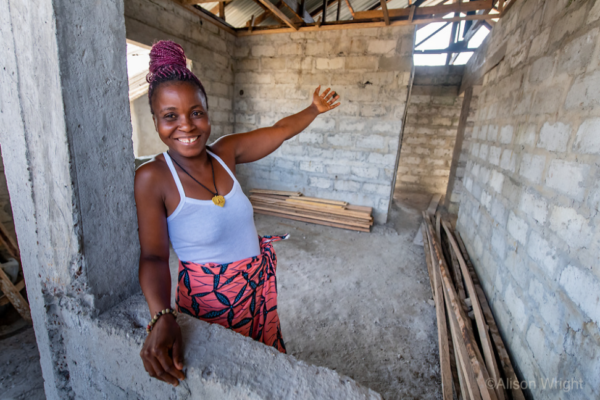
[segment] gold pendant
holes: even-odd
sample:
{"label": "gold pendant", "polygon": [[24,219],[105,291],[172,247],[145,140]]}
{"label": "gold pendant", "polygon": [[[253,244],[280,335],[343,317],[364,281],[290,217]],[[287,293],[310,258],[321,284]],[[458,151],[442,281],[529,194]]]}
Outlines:
{"label": "gold pendant", "polygon": [[222,207],[225,205],[225,201],[224,197],[220,195],[217,195],[213,197],[212,200],[214,204],[220,207]]}

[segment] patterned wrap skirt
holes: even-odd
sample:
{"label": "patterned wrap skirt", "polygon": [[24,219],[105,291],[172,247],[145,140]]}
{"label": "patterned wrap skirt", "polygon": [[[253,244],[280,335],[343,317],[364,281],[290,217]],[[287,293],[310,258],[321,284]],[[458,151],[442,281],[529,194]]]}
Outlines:
{"label": "patterned wrap skirt", "polygon": [[277,259],[272,242],[288,239],[289,235],[259,237],[261,255],[226,264],[207,263],[203,264],[180,261],[179,268],[176,302],[178,311],[211,323],[216,323],[277,349],[283,353],[286,352],[277,311],[277,292],[276,275]]}

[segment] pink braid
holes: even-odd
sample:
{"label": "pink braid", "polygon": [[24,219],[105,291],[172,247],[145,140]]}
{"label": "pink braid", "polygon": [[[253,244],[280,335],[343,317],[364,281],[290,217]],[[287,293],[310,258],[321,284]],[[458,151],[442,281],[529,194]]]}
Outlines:
{"label": "pink braid", "polygon": [[197,85],[207,100],[205,89],[200,81],[187,67],[185,54],[183,48],[178,44],[172,41],[162,40],[153,45],[150,54],[149,72],[145,78],[149,84],[149,89],[148,93],[150,104],[155,89],[161,83],[169,81],[184,81],[191,82]]}

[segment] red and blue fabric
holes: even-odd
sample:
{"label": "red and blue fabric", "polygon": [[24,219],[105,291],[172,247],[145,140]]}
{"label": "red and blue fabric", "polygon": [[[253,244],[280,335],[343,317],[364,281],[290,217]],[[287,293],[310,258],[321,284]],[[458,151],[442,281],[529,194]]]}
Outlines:
{"label": "red and blue fabric", "polygon": [[209,263],[203,264],[180,261],[179,268],[176,302],[178,311],[211,323],[216,323],[275,348],[284,353],[286,352],[277,311],[277,288],[276,275],[277,259],[272,242],[288,239],[289,235],[259,237],[261,255],[226,264]]}

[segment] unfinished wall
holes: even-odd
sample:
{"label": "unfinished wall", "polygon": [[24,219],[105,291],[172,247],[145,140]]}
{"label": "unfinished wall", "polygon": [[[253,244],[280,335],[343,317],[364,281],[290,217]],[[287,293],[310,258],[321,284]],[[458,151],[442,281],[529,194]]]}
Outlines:
{"label": "unfinished wall", "polygon": [[147,94],[146,94],[130,102],[130,108],[132,128],[133,149],[135,157],[148,157],[168,150],[168,148],[161,140],[155,128],[151,113]]}
{"label": "unfinished wall", "polygon": [[307,195],[348,201],[353,204],[373,206],[376,222],[386,222],[391,197],[396,158],[412,67],[413,27],[393,27],[350,30],[326,31],[241,37],[236,40],[235,84],[234,101],[236,119],[235,130],[241,132],[271,125],[283,117],[300,111],[311,104],[313,91],[320,84],[324,90],[329,85],[341,95],[342,106],[332,112],[319,116],[308,129],[298,136],[288,141],[272,155],[258,162],[238,167],[238,173],[245,188],[263,188],[301,191]]}
{"label": "unfinished wall", "polygon": [[588,399],[600,397],[600,213],[600,44],[600,2],[559,0],[551,1],[527,0],[517,2],[494,28],[487,44],[480,49],[486,53],[468,65],[469,71],[476,71],[478,64],[492,66],[499,60],[503,60],[484,76],[473,130],[468,140],[463,193],[457,228],[465,238],[513,359],[536,399]]}
{"label": "unfinished wall", "polygon": [[396,188],[405,192],[416,192],[445,194],[450,168],[462,102],[462,96],[457,95],[464,70],[464,66],[438,66],[434,67],[418,66],[415,70],[414,80],[410,98],[399,163],[397,173]]}
{"label": "unfinished wall", "polygon": [[[209,115],[211,123],[211,142],[224,135],[233,133],[234,116],[232,106],[234,75],[232,64],[232,56],[235,36],[206,21],[170,0],[125,0],[125,18],[127,39],[149,46],[159,40],[174,40],[184,48],[187,58],[192,61],[192,70],[204,85],[208,97]],[[151,115],[145,108],[147,104],[146,95],[135,100],[132,107],[136,112],[131,119],[136,119],[138,129],[135,133],[139,141],[137,156],[145,156],[166,150],[161,141],[155,138],[156,134],[152,120],[148,121]]]}

